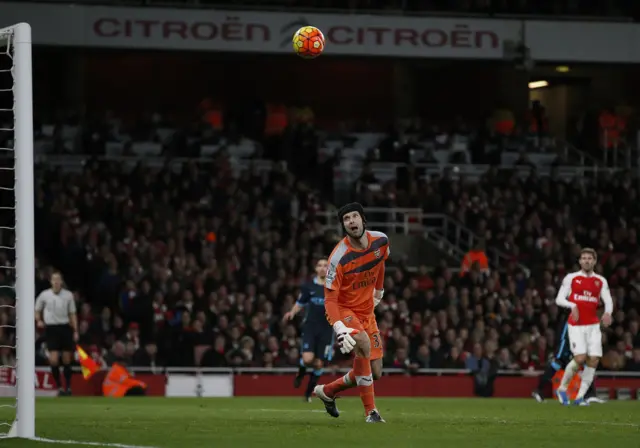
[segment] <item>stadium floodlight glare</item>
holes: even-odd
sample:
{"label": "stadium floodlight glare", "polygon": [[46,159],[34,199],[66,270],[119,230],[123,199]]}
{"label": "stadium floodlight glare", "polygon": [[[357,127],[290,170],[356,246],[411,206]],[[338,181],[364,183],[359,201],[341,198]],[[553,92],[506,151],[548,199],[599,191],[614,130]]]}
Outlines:
{"label": "stadium floodlight glare", "polygon": [[[20,23],[0,30],[0,57],[7,59],[6,66],[0,66],[3,77],[10,73],[13,84],[9,86],[0,85],[0,91],[3,95],[12,93],[14,104],[0,102],[0,111],[3,115],[0,125],[3,134],[14,135],[0,149],[0,154],[4,162],[0,170],[13,172],[13,185],[0,186],[0,190],[14,194],[14,204],[0,203],[0,213],[16,213],[12,226],[0,226],[3,232],[15,232],[12,245],[2,240],[0,250],[15,254],[15,262],[0,267],[3,271],[11,270],[15,279],[14,286],[6,286],[15,289],[15,324],[17,356],[15,366],[0,366],[6,370],[15,370],[15,394],[15,404],[2,406],[15,408],[15,419],[10,427],[7,437],[35,438],[35,333],[34,310],[35,288],[34,211],[33,103],[32,92],[32,38],[30,24]],[[0,434],[4,430],[0,421]],[[8,125],[3,124],[6,115]],[[7,308],[14,308],[10,303]],[[10,384],[4,387],[14,387]]]}
{"label": "stadium floodlight glare", "polygon": [[533,81],[528,83],[528,86],[530,90],[538,89],[541,88],[548,87],[549,85],[548,81],[544,80],[540,80],[538,81]]}

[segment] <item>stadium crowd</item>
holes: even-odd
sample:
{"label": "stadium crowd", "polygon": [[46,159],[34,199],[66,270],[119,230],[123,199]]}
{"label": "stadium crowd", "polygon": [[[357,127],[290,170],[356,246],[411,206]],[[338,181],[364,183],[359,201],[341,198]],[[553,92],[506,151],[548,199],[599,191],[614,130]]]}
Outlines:
{"label": "stadium crowd", "polygon": [[[236,176],[229,158],[222,150],[212,163],[150,169],[140,164],[128,169],[117,163],[89,161],[79,173],[39,166],[36,193],[37,288],[43,290],[53,269],[61,270],[70,289],[75,293],[79,312],[80,341],[94,356],[137,366],[297,366],[299,361],[299,322],[283,324],[281,317],[293,305],[300,284],[310,278],[314,261],[328,254],[340,236],[323,228],[314,213],[328,206],[308,184],[288,172],[282,164],[274,164],[272,170],[246,169]],[[527,371],[542,368],[554,351],[555,330],[564,317],[553,302],[562,274],[575,269],[579,245],[596,247],[600,257],[599,271],[609,278],[616,306],[615,323],[607,334],[603,369],[640,371],[639,295],[640,275],[636,229],[640,218],[633,181],[629,176],[602,180],[596,185],[580,180],[570,183],[532,177],[522,181],[490,171],[478,185],[467,185],[453,178],[414,179],[413,193],[395,195],[423,207],[447,211],[513,257],[514,263],[483,275],[476,267],[462,277],[448,266],[422,267],[412,273],[399,262],[387,272],[385,300],[376,310],[386,349],[385,366],[403,368],[474,368],[482,357],[494,359],[502,370]],[[1,326],[14,320],[12,308],[0,308],[0,347],[13,345],[14,332]],[[368,206],[396,184],[392,182],[362,199]],[[6,347],[0,350],[0,364],[11,365],[12,352]],[[516,268],[516,260],[531,268],[531,277]],[[46,362],[41,338],[38,351],[40,363]],[[11,304],[12,296],[2,295],[0,304]],[[336,365],[349,362],[338,355]],[[11,259],[3,253],[3,263]]]}
{"label": "stadium crowd", "polygon": [[[425,294],[427,299],[445,296],[444,303],[448,305],[460,301],[468,320],[460,327],[473,328],[481,320],[480,329],[489,324],[490,331],[478,340],[493,340],[500,349],[501,366],[511,366],[511,355],[515,355],[514,365],[536,367],[545,363],[554,340],[553,330],[562,317],[554,303],[557,287],[566,273],[578,270],[577,259],[581,247],[595,247],[600,257],[597,271],[609,279],[616,307],[614,331],[606,334],[608,350],[603,363],[605,368],[637,370],[640,353],[640,338],[638,334],[638,306],[640,302],[640,253],[637,238],[637,230],[640,218],[637,202],[637,180],[628,173],[590,179],[581,178],[565,181],[556,177],[538,177],[534,168],[526,180],[509,170],[500,170],[494,167],[487,172],[479,182],[467,182],[451,173],[425,180],[419,170],[402,171],[402,182],[389,182],[381,186],[368,172],[359,192],[360,201],[370,206],[420,207],[431,213],[440,212],[446,213],[484,238],[486,244],[509,256],[512,262],[503,275],[495,270],[487,277],[472,273],[462,278],[439,274],[435,292],[430,286]],[[531,269],[530,279],[514,269],[518,263]],[[456,313],[451,308],[443,322],[457,322]],[[412,299],[415,293],[409,289],[404,296]],[[496,350],[492,344],[485,344],[485,350]]]}
{"label": "stadium crowd", "polygon": [[[45,288],[52,270],[60,270],[78,302],[80,343],[97,357],[138,366],[298,366],[300,352],[299,320],[285,325],[280,318],[294,303],[301,283],[310,279],[316,259],[328,256],[340,235],[326,231],[315,212],[329,208],[333,198],[333,164],[340,156],[339,152],[317,167],[319,139],[310,123],[289,123],[283,139],[268,139],[251,154],[286,160],[267,171],[257,165],[236,172],[237,162],[224,151],[243,135],[264,135],[252,118],[260,114],[243,113],[225,120],[221,130],[202,121],[191,129],[180,129],[168,139],[160,139],[157,130],[170,126],[159,113],[150,115],[133,129],[113,115],[93,122],[78,119],[57,123],[51,133],[54,142],[47,151],[58,154],[82,150],[93,155],[108,155],[108,145],[122,142],[119,155],[134,156],[133,143],[151,141],[162,147],[159,156],[200,156],[203,145],[221,148],[208,162],[166,166],[160,169],[89,160],[79,172],[38,165],[35,209],[38,292]],[[426,211],[446,213],[484,237],[488,245],[512,256],[513,264],[492,267],[489,276],[475,269],[461,277],[448,266],[419,266],[415,273],[396,259],[386,278],[385,297],[377,312],[386,350],[385,366],[404,368],[474,368],[482,356],[493,359],[505,370],[527,371],[543,368],[553,353],[558,324],[565,318],[552,301],[563,274],[576,268],[579,246],[594,246],[600,255],[599,271],[609,278],[616,302],[615,326],[608,332],[603,368],[640,371],[639,301],[640,263],[636,231],[640,217],[635,180],[628,175],[613,178],[564,180],[532,176],[525,180],[493,168],[477,183],[466,183],[451,174],[426,178],[419,168],[400,171],[397,181],[379,182],[370,171],[357,182],[359,200],[368,206],[420,207]],[[0,288],[0,365],[12,365],[13,310],[1,306],[13,303],[10,288]],[[395,145],[395,136],[379,144],[380,161],[409,162],[409,145]],[[500,162],[469,144],[470,162]],[[429,141],[439,143],[437,130],[414,129]],[[0,273],[0,284],[11,284],[10,269]],[[45,363],[45,344],[38,340],[39,363]],[[10,263],[14,255],[0,253],[0,266]],[[458,122],[455,131],[468,137],[471,132]],[[72,126],[81,130],[72,137],[62,137]],[[531,269],[529,278],[517,267],[519,263]],[[6,235],[0,233],[1,245],[11,246]],[[1,189],[2,205],[10,201]],[[337,355],[336,365],[347,361]],[[531,164],[524,156],[519,164]]]}

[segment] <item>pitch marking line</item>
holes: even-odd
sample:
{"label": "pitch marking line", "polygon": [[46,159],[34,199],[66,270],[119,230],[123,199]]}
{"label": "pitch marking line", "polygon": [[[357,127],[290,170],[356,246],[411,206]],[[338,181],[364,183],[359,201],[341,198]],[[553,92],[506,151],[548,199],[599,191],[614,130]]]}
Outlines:
{"label": "pitch marking line", "polygon": [[[595,421],[573,420],[569,422],[582,425],[611,426],[627,427],[640,428],[640,424],[621,422]],[[450,418],[453,420],[472,420],[490,422],[495,422],[503,424],[516,424],[521,425],[527,423],[522,421],[511,421],[499,418],[483,417],[477,417],[459,418],[444,416],[440,417]],[[325,410],[317,409],[312,410],[274,409],[249,409],[244,412],[266,412],[289,413],[302,413],[306,412],[311,413],[325,413]],[[392,413],[393,415],[410,416],[428,416],[433,417],[438,415],[434,414],[424,413],[404,413]],[[341,414],[345,412],[342,410]]]}
{"label": "pitch marking line", "polygon": [[124,448],[154,448],[156,447],[146,446],[132,445],[116,443],[107,443],[93,442],[83,441],[65,440],[51,439],[35,437],[29,440],[46,443],[68,445],[75,445],[94,446],[101,447]]}

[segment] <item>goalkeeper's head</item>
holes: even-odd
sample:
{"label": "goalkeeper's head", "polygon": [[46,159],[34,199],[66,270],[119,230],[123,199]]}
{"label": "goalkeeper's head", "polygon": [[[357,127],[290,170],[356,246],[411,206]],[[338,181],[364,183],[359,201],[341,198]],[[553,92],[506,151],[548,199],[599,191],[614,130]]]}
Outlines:
{"label": "goalkeeper's head", "polygon": [[340,208],[338,212],[338,218],[340,221],[344,232],[350,237],[357,239],[361,238],[363,236],[366,229],[366,219],[363,206],[358,203],[349,203]]}

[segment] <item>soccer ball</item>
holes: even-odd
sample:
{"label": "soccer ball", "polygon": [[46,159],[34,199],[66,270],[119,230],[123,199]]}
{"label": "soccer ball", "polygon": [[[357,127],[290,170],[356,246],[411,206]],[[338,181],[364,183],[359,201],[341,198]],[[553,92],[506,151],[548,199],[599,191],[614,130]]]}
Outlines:
{"label": "soccer ball", "polygon": [[301,57],[307,59],[312,59],[318,56],[323,52],[325,45],[325,39],[323,34],[318,28],[311,26],[306,26],[299,29],[294,35],[292,40],[294,51]]}

